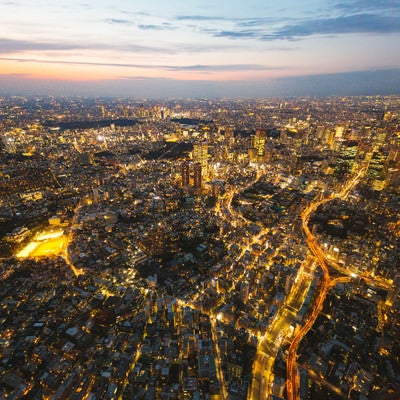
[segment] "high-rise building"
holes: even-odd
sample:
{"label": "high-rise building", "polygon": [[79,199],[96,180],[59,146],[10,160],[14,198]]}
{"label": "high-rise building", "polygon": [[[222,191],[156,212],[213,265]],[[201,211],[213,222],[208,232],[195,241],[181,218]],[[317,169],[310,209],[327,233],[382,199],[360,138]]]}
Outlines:
{"label": "high-rise building", "polygon": [[181,165],[181,178],[182,186],[188,186],[189,184],[189,180],[190,176],[189,171],[189,163],[187,162],[183,162]]}
{"label": "high-rise building", "polygon": [[199,163],[195,163],[194,166],[194,181],[193,183],[195,187],[200,188],[202,187],[202,165]]}
{"label": "high-rise building", "polygon": [[359,143],[356,141],[351,141],[349,140],[342,143],[339,152],[338,156],[336,160],[336,167],[335,167],[337,174],[342,175],[347,174],[352,172],[356,162],[357,152],[358,154]]}
{"label": "high-rise building", "polygon": [[254,147],[257,151],[257,157],[262,160],[262,159],[264,155],[266,138],[266,131],[264,130],[260,130],[260,129],[256,131],[256,132],[254,140]]}
{"label": "high-rise building", "polygon": [[200,163],[201,167],[202,177],[206,177],[208,174],[208,147],[207,143],[203,142],[204,143],[200,143],[194,144],[193,149],[193,161],[196,163]]}
{"label": "high-rise building", "polygon": [[258,129],[256,131],[252,141],[251,149],[249,149],[249,156],[251,161],[256,162],[263,162],[264,160],[265,151],[266,135],[266,131],[264,130]]}
{"label": "high-rise building", "polygon": [[326,144],[328,144],[330,149],[334,149],[335,139],[335,131],[331,129],[326,129],[325,132],[325,138]]}

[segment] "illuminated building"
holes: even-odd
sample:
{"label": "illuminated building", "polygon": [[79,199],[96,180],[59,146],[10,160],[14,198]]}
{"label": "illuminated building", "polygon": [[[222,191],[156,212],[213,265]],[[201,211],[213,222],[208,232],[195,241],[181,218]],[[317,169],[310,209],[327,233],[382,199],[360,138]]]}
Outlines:
{"label": "illuminated building", "polygon": [[385,152],[380,151],[376,151],[372,153],[372,156],[369,162],[368,170],[367,171],[366,176],[372,180],[383,180],[385,177],[387,173],[387,168],[386,161],[388,154]]}
{"label": "illuminated building", "polygon": [[224,183],[222,180],[214,179],[211,182],[211,192],[213,196],[218,197],[220,194],[224,192]]}
{"label": "illuminated building", "polygon": [[198,188],[201,188],[202,186],[202,165],[199,163],[195,163],[194,166],[194,186]]}
{"label": "illuminated building", "polygon": [[154,212],[158,212],[162,210],[164,206],[164,202],[162,200],[159,196],[154,196],[151,201],[151,210]]}
{"label": "illuminated building", "polygon": [[359,143],[355,141],[347,141],[342,144],[339,154],[336,161],[336,169],[337,173],[341,175],[351,173],[354,166],[358,150]]}
{"label": "illuminated building", "polygon": [[193,149],[193,161],[196,163],[200,163],[201,167],[202,178],[208,175],[208,147],[207,143],[203,142],[203,143],[194,144]]}
{"label": "illuminated building", "polygon": [[214,278],[216,277],[212,278],[211,283],[213,288],[214,287],[218,293],[219,289],[219,282],[218,278]]}
{"label": "illuminated building", "polygon": [[330,149],[332,149],[334,148],[335,138],[335,131],[334,131],[330,129],[326,129],[325,134],[325,140],[327,144],[328,144]]}
{"label": "illuminated building", "polygon": [[5,236],[5,240],[12,242],[19,243],[23,242],[30,234],[31,233],[29,229],[28,228],[23,226],[15,229],[9,234]]}
{"label": "illuminated building", "polygon": [[61,224],[61,220],[60,216],[56,215],[53,216],[49,218],[49,221],[48,219],[50,225],[59,225]]}
{"label": "illuminated building", "polygon": [[94,204],[98,204],[99,202],[99,192],[98,188],[93,188],[92,190],[93,196],[93,200]]}
{"label": "illuminated building", "polygon": [[8,153],[15,153],[16,151],[16,144],[14,138],[10,135],[6,134],[8,135],[4,135],[2,139],[3,143],[4,150]]}
{"label": "illuminated building", "polygon": [[234,140],[233,127],[226,127],[225,130],[225,141],[229,144],[233,144],[234,142]]}
{"label": "illuminated building", "polygon": [[394,281],[392,287],[389,291],[386,300],[386,305],[387,305],[396,309],[400,307],[400,274],[397,274],[394,279]]}
{"label": "illuminated building", "polygon": [[185,162],[181,164],[181,180],[182,186],[188,186],[189,184],[189,176],[190,178],[189,169],[189,163],[187,162]]}
{"label": "illuminated building", "polygon": [[245,280],[246,281],[242,281],[240,285],[240,298],[244,303],[247,301],[249,294],[249,282]]}
{"label": "illuminated building", "polygon": [[227,365],[227,373],[229,378],[232,379],[241,379],[243,370],[243,368],[242,366],[232,362],[228,362]]}
{"label": "illuminated building", "polygon": [[251,149],[249,151],[250,160],[254,162],[262,162],[264,161],[265,149],[266,135],[266,131],[264,130],[258,129],[255,134],[253,138]]}
{"label": "illuminated building", "polygon": [[257,155],[258,161],[262,161],[264,154],[265,149],[266,133],[264,130],[257,130],[255,135],[254,142],[254,147],[257,151]]}

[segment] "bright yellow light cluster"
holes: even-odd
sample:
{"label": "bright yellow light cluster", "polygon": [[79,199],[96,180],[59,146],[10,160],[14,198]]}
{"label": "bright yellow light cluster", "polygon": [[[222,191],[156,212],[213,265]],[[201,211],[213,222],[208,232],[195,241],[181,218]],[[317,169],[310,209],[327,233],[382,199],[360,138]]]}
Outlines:
{"label": "bright yellow light cluster", "polygon": [[44,231],[37,234],[23,249],[18,252],[16,256],[19,258],[38,257],[49,257],[58,255],[62,254],[67,244],[67,238],[64,234],[63,230],[57,230],[55,231]]}

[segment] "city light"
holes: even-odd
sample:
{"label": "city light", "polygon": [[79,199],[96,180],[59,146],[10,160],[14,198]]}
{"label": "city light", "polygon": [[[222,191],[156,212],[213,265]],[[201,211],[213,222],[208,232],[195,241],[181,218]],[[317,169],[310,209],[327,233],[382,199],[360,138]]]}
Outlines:
{"label": "city light", "polygon": [[0,268],[3,286],[0,298],[3,332],[0,343],[8,358],[0,375],[4,397],[125,398],[139,397],[249,399],[344,397],[370,398],[393,389],[398,381],[395,353],[399,340],[395,327],[399,324],[399,308],[398,230],[399,144],[397,138],[400,98],[396,96],[367,96],[319,98],[152,100],[129,98],[0,97],[3,137],[0,141],[0,224],[2,228]]}
{"label": "city light", "polygon": [[34,237],[25,247],[16,254],[16,257],[21,258],[50,257],[62,254],[67,244],[67,238],[64,234],[64,230],[58,230],[54,231],[44,231],[37,234]]}

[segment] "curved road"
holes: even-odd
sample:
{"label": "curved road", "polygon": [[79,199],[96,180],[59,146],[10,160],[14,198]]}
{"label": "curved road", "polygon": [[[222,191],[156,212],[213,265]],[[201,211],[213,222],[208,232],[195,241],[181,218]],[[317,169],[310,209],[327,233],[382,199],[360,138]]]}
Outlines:
{"label": "curved road", "polygon": [[347,282],[351,279],[347,276],[332,280],[329,274],[327,259],[316,239],[311,232],[308,226],[310,216],[321,205],[338,198],[345,199],[366,171],[366,167],[362,167],[353,179],[344,185],[341,191],[330,196],[311,203],[302,213],[302,227],[307,239],[307,244],[311,253],[314,255],[323,271],[320,291],[314,307],[313,311],[295,337],[290,346],[287,361],[287,396],[288,400],[299,400],[299,394],[300,382],[296,360],[297,356],[297,349],[300,343],[303,338],[311,328],[322,309],[327,293],[331,287],[340,282]]}

